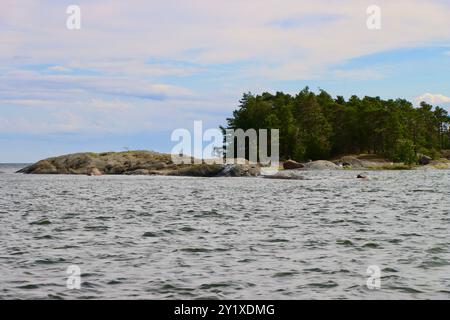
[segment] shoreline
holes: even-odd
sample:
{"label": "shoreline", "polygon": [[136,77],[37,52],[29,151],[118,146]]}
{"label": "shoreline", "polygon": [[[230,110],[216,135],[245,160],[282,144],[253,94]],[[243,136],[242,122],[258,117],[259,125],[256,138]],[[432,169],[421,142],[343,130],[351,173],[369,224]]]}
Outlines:
{"label": "shoreline", "polygon": [[77,153],[44,159],[20,169],[15,173],[32,174],[59,174],[96,176],[105,175],[139,175],[146,176],[151,175],[209,177],[254,177],[258,176],[285,179],[298,178],[298,173],[307,171],[328,170],[373,171],[388,170],[422,170],[426,169],[443,170],[450,170],[450,159],[430,160],[422,164],[406,165],[402,163],[395,163],[375,155],[347,155],[331,161],[327,160],[319,160],[302,163],[291,160],[281,162],[278,172],[270,175],[264,174],[264,167],[241,159],[235,159],[234,164],[194,164],[194,158],[186,157],[186,161],[181,164],[174,164],[170,155],[151,151],[124,151],[126,152],[82,153]]}

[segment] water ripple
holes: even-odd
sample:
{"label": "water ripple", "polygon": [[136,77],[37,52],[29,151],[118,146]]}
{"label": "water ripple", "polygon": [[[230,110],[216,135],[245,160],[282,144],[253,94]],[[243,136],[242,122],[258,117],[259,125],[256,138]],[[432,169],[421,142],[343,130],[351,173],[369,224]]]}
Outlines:
{"label": "water ripple", "polygon": [[[450,172],[430,170],[425,174],[412,171],[400,172],[370,172],[371,180],[364,183],[356,182],[354,171],[324,172],[304,172],[305,180],[288,181],[238,178],[209,179],[174,177],[103,176],[99,179],[82,176],[36,176],[0,174],[0,284],[0,298],[83,299],[105,298],[174,299],[414,299],[450,299],[450,247],[449,236]],[[77,265],[81,271],[81,290],[70,290],[66,287],[68,266]],[[367,267],[377,265],[381,273],[381,290],[369,290],[366,286],[368,276]]]}

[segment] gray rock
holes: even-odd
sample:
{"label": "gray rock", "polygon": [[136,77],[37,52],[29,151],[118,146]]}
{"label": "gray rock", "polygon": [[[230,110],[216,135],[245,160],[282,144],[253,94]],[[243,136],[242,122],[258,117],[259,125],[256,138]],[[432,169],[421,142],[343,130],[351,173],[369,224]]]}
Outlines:
{"label": "gray rock", "polygon": [[341,165],[344,167],[352,167],[351,163],[349,162],[343,162]]}
{"label": "gray rock", "polygon": [[260,167],[256,165],[248,164],[226,164],[223,169],[217,176],[226,177],[235,177],[252,176],[256,176],[260,175]]}
{"label": "gray rock", "polygon": [[88,175],[91,176],[100,176],[102,175],[102,171],[101,173],[100,170],[96,168],[92,168],[89,172]]}
{"label": "gray rock", "polygon": [[214,177],[220,174],[221,171],[224,170],[225,166],[223,165],[216,164],[212,165],[202,164],[198,164],[200,165],[191,165],[187,167],[183,167],[177,170],[172,171],[167,173],[168,175],[177,176],[182,176],[203,177]]}
{"label": "gray rock", "polygon": [[450,150],[442,150],[441,153],[441,157],[446,159],[449,160],[450,160]]}
{"label": "gray rock", "polygon": [[431,157],[425,155],[421,155],[423,156],[420,156],[419,160],[419,164],[423,165],[427,165],[431,163],[432,159]]}
{"label": "gray rock", "polygon": [[383,158],[376,155],[361,155],[357,157],[355,156],[343,156],[341,159],[334,161],[334,163],[345,168],[356,169],[356,170],[361,169],[371,169],[379,167],[385,167],[383,166],[393,165],[393,163]]}
{"label": "gray rock", "polygon": [[304,168],[308,170],[338,170],[342,168],[332,162],[323,160],[317,160],[319,161],[315,161],[309,162],[304,164]]}
{"label": "gray rock", "polygon": [[283,167],[285,170],[300,169],[304,168],[304,165],[295,161],[291,160],[288,160],[283,163]]}
{"label": "gray rock", "polygon": [[152,173],[149,170],[145,169],[138,169],[136,170],[128,171],[123,174],[130,175],[149,175]]}
{"label": "gray rock", "polygon": [[364,161],[357,158],[353,156],[345,156],[340,159],[340,160],[333,162],[336,164],[345,167],[355,169],[359,169],[366,168],[368,165],[367,161]]}
{"label": "gray rock", "polygon": [[43,174],[85,174],[90,175],[92,170],[95,168],[101,173],[106,174],[122,174],[140,169],[155,170],[162,170],[168,165],[172,164],[171,156],[154,152],[146,151],[129,151],[127,152],[111,152],[96,154],[98,153],[79,153],[50,158],[40,161],[19,171],[20,173]]}
{"label": "gray rock", "polygon": [[243,164],[229,164],[225,165],[217,164],[203,164],[199,165],[192,165],[188,167],[183,168],[168,173],[168,175],[186,176],[209,177],[234,177],[257,176],[260,174],[260,170],[259,166],[255,165]]}
{"label": "gray rock", "polygon": [[250,163],[225,165],[221,164],[194,164],[190,163],[182,164],[173,164],[171,155],[147,151],[130,151],[126,152],[88,153],[80,153],[45,159],[23,169],[18,172],[22,173],[35,174],[78,174],[89,175],[114,174],[141,175],[164,175],[208,177],[227,176],[231,177],[256,176],[260,175],[260,166]]}
{"label": "gray rock", "polygon": [[18,171],[18,173],[26,173],[45,174],[57,174],[58,170],[57,169],[53,163],[47,160],[42,160],[30,166],[24,168]]}

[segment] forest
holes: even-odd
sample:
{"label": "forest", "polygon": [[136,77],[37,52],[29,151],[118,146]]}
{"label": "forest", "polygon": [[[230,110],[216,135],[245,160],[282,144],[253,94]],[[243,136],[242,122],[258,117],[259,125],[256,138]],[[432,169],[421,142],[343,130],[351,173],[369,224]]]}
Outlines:
{"label": "forest", "polygon": [[441,150],[450,149],[450,118],[446,110],[438,106],[433,106],[425,102],[416,107],[406,99],[384,100],[379,97],[367,97],[361,98],[355,95],[346,100],[341,95],[334,98],[322,89],[316,94],[307,87],[294,96],[280,92],[273,94],[265,92],[259,95],[248,93],[244,94],[239,106],[227,120],[227,129],[280,129],[280,156],[281,160],[292,159],[298,161],[329,159],[343,155],[364,153],[381,155],[396,162],[415,163],[419,154],[434,158],[439,158]]}

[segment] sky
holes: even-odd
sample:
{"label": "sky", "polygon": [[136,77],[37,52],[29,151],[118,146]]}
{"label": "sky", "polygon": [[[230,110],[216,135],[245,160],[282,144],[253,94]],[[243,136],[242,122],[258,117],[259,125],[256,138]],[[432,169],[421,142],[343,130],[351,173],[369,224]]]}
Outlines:
{"label": "sky", "polygon": [[[315,0],[167,0],[163,1],[37,0],[1,0],[0,9],[0,162],[33,162],[43,158],[75,152],[92,151],[154,150],[168,153],[176,143],[169,138],[176,128],[192,129],[194,120],[202,120],[204,129],[225,125],[245,91],[254,93],[283,91],[294,94],[308,85],[314,92],[322,88],[333,95],[379,96],[383,98],[405,98],[416,104],[423,100],[450,110],[450,0]],[[70,15],[66,12],[68,5],[78,5],[81,13],[81,29],[67,29],[66,22]],[[381,29],[370,30],[367,26],[369,5],[377,5],[381,10]]]}

